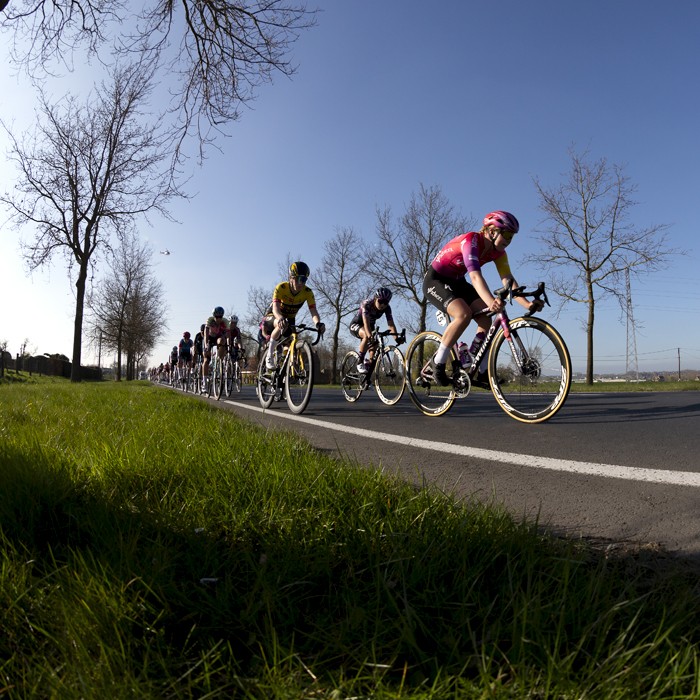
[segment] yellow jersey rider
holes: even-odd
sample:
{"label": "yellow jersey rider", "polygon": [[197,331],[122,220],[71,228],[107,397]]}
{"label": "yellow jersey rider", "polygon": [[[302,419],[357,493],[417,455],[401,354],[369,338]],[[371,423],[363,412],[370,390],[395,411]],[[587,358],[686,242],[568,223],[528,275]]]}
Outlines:
{"label": "yellow jersey rider", "polygon": [[322,333],[325,331],[325,324],[321,323],[313,292],[306,284],[310,271],[305,262],[293,262],[289,270],[289,281],[278,284],[273,293],[273,300],[261,325],[263,336],[269,337],[269,350],[266,361],[266,368],[273,371],[276,367],[276,358],[275,349],[281,337],[288,337],[295,323],[296,314],[306,302],[317,329]]}

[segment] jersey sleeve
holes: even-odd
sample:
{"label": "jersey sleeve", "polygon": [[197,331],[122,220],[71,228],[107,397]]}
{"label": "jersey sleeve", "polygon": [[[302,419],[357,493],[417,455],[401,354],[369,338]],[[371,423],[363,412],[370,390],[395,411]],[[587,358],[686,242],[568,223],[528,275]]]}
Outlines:
{"label": "jersey sleeve", "polygon": [[511,275],[511,270],[510,268],[507,254],[504,251],[503,255],[498,257],[494,260],[499,274],[501,278]]}
{"label": "jersey sleeve", "polygon": [[317,309],[316,304],[315,297],[312,290],[307,287],[306,289],[307,293],[307,302],[309,310],[313,313]]}
{"label": "jersey sleeve", "polygon": [[466,235],[461,246],[463,258],[467,273],[476,272],[481,271],[479,243],[479,235],[472,232]]}

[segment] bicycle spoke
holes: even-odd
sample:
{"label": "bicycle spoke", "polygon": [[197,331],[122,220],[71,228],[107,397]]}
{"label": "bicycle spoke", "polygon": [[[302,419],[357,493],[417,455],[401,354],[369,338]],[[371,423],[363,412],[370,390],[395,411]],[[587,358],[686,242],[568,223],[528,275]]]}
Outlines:
{"label": "bicycle spoke", "polygon": [[385,348],[382,354],[377,359],[374,370],[375,376],[375,384],[378,396],[386,405],[392,405],[398,402],[402,396],[405,388],[405,362],[403,356],[398,348],[392,346]]}
{"label": "bicycle spoke", "polygon": [[552,326],[536,318],[522,319],[510,321],[512,345],[506,340],[502,330],[495,336],[489,356],[489,374],[494,394],[502,408],[514,418],[523,422],[541,422],[551,417],[561,408],[569,392],[571,380],[571,365],[566,345]]}
{"label": "bicycle spoke", "polygon": [[359,355],[356,351],[351,351],[346,354],[341,367],[341,386],[344,397],[350,402],[356,401],[361,395],[363,388],[363,377],[360,376],[357,370],[357,366],[359,362]]}
{"label": "bicycle spoke", "polygon": [[302,413],[307,406],[310,399],[313,387],[313,358],[310,346],[304,342],[297,342],[290,352],[286,368],[286,395],[288,406],[293,413]]}
{"label": "bicycle spoke", "polygon": [[444,414],[452,405],[455,399],[455,394],[452,386],[441,387],[434,380],[430,362],[438,348],[441,341],[441,336],[433,332],[424,332],[415,337],[407,351],[406,362],[406,378],[410,397],[416,407],[425,414],[431,416],[438,416]]}

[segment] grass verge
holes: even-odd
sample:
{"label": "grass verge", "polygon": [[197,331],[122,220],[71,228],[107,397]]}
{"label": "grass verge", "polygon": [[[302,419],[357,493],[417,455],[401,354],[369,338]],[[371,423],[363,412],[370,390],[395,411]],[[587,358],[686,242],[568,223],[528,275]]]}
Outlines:
{"label": "grass verge", "polygon": [[144,385],[7,385],[0,389],[0,697],[204,698],[691,698],[700,693],[698,579],[691,571],[650,567],[643,556],[610,558],[580,542],[562,542],[539,536],[536,523],[515,522],[499,505],[460,504],[429,486],[417,490],[380,472],[320,456],[295,433],[264,430],[197,400]]}

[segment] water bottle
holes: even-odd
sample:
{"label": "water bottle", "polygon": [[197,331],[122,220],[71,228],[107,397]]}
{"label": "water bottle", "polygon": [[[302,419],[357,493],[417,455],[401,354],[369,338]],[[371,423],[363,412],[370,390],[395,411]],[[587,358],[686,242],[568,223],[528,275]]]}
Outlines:
{"label": "water bottle", "polygon": [[461,363],[464,368],[471,364],[471,358],[467,344],[464,342],[460,342],[458,346],[459,358]]}

